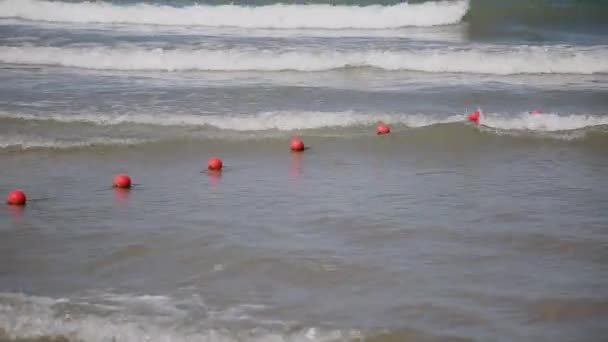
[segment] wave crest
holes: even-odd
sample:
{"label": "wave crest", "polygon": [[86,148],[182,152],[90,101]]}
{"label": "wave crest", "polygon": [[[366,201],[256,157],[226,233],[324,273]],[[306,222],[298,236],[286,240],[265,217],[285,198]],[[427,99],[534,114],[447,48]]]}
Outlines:
{"label": "wave crest", "polygon": [[537,115],[531,115],[527,113],[511,116],[496,114],[483,115],[479,123],[488,127],[504,130],[520,130],[550,132],[569,131],[600,126],[608,125],[608,116],[578,115],[561,115],[548,113]]}
{"label": "wave crest", "polygon": [[485,47],[460,49],[446,48],[413,50],[319,51],[306,49],[290,51],[231,49],[219,50],[167,49],[149,49],[138,47],[124,47],[118,48],[98,47],[94,48],[25,46],[17,47],[0,46],[0,61],[6,63],[29,65],[49,65],[101,70],[141,70],[174,71],[194,70],[207,71],[322,71],[347,68],[368,67],[386,70],[405,70],[409,71],[493,74],[499,75],[552,73],[559,74],[583,74],[608,73],[608,47],[578,48],[556,46],[546,47],[536,47],[522,46],[513,48]]}
{"label": "wave crest", "polygon": [[297,5],[279,4],[255,7],[231,5],[212,6],[206,5],[197,5],[186,7],[161,6],[146,4],[119,6],[104,2],[68,3],[33,0],[5,0],[0,3],[0,18],[17,18],[38,21],[81,23],[110,23],[158,25],[202,26],[257,28],[313,28],[336,29],[354,28],[377,29],[395,28],[409,26],[430,26],[454,24],[460,22],[468,10],[468,1],[438,1],[415,4],[403,3],[391,6],[372,5],[368,6]]}
{"label": "wave crest", "polygon": [[59,150],[89,147],[114,146],[119,145],[133,145],[145,143],[146,140],[130,138],[104,138],[100,137],[96,138],[90,138],[79,140],[70,140],[52,139],[37,137],[32,137],[19,135],[15,136],[10,135],[6,136],[0,137],[0,150],[26,150],[49,149],[55,149]]}
{"label": "wave crest", "polygon": [[[68,149],[143,144],[187,138],[197,140],[221,140],[236,141],[285,138],[291,132],[299,130],[310,137],[360,137],[374,135],[373,125],[380,121],[393,125],[394,137],[424,144],[442,141],[446,138],[467,141],[466,137],[481,138],[475,131],[483,132],[485,136],[508,136],[514,138],[544,138],[566,141],[597,141],[604,145],[608,130],[608,115],[573,114],[561,115],[550,113],[540,115],[496,113],[482,115],[479,127],[467,122],[465,113],[448,116],[440,115],[395,113],[326,112],[284,111],[280,112],[263,112],[254,114],[222,116],[216,115],[172,115],[136,113],[122,115],[100,114],[52,114],[43,116],[21,113],[0,112],[0,120],[51,121],[57,124],[75,125],[74,129],[82,132],[82,136],[69,139],[58,139],[52,137],[42,137],[38,135],[8,135],[0,138],[0,150]],[[126,126],[127,130],[116,137],[96,137],[108,126]],[[130,125],[139,125],[138,130],[145,133],[142,137],[136,138],[129,133]]]}
{"label": "wave crest", "polygon": [[[0,112],[0,118],[39,121],[53,121],[65,123],[81,123],[105,126],[128,124],[159,126],[204,127],[209,126],[221,129],[243,132],[273,130],[283,131],[306,130],[329,128],[343,128],[372,125],[380,121],[390,124],[402,125],[411,128],[416,128],[449,123],[466,122],[465,113],[446,116],[423,114],[391,113],[368,113],[349,111],[338,112],[274,111],[239,115],[190,115],[160,114],[144,114],[138,113],[121,115],[99,114],[48,114],[41,116],[18,113]],[[527,113],[514,114],[502,113],[482,114],[480,121],[481,126],[507,131],[527,131],[550,132],[570,131],[608,125],[608,115],[571,114],[561,115],[553,113],[548,113],[537,115],[531,115]]]}

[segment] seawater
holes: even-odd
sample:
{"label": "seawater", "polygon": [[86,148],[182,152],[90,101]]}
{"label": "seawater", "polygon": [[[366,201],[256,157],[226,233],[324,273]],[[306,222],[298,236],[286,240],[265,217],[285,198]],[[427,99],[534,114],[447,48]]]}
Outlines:
{"label": "seawater", "polygon": [[[0,205],[0,341],[603,341],[608,332],[608,187],[608,4],[602,1],[303,1],[278,3],[271,1],[90,1],[0,0],[0,194],[22,187],[30,202],[23,208]],[[135,185],[130,192],[110,188],[114,173],[129,172]],[[207,173],[205,160],[216,155],[225,160],[223,173]],[[301,154],[289,152],[288,141],[295,134],[310,148]],[[392,126],[390,135],[376,136],[374,126],[381,121]],[[466,122],[466,113],[481,107],[480,125]]]}

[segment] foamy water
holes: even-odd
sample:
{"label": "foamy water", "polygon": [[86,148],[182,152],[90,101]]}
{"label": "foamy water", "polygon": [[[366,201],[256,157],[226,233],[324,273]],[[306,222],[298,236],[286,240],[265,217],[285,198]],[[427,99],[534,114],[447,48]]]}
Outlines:
{"label": "foamy water", "polygon": [[[16,150],[41,149],[67,149],[144,144],[148,142],[173,141],[180,139],[235,141],[286,138],[290,133],[298,132],[317,137],[327,136],[348,137],[369,135],[378,122],[394,125],[394,129],[407,130],[409,135],[416,130],[428,128],[447,134],[470,134],[470,131],[460,131],[462,127],[478,128],[483,132],[497,136],[544,138],[563,140],[581,140],[586,138],[588,132],[608,132],[608,120],[606,116],[577,114],[561,114],[546,113],[538,115],[527,113],[491,113],[482,115],[478,126],[468,122],[465,114],[443,115],[393,113],[331,112],[288,112],[266,112],[251,114],[234,114],[228,117],[215,115],[151,114],[138,114],[106,115],[97,113],[83,114],[48,114],[43,116],[21,113],[0,113],[0,118],[16,120],[20,123],[49,122],[60,127],[78,127],[86,137],[54,137],[53,130],[49,130],[42,136],[9,134],[0,138],[0,149]],[[104,131],[108,129],[119,135],[129,131],[129,126],[140,131],[137,137],[125,138],[104,136]]]}
{"label": "foamy water", "polygon": [[131,114],[116,116],[93,114],[86,115],[72,114],[54,114],[43,116],[35,116],[30,114],[0,113],[0,118],[8,118],[40,121],[50,120],[67,123],[90,123],[98,125],[120,125],[124,123],[145,124],[163,126],[203,126],[208,125],[223,129],[241,131],[254,131],[275,129],[285,131],[303,129],[329,128],[371,125],[381,121],[388,123],[398,123],[413,127],[421,127],[435,124],[462,121],[464,116],[456,115],[445,118],[431,116],[420,114],[382,113],[358,113],[350,111],[344,112],[266,112],[262,113],[234,115],[230,117],[197,115],[177,115],[171,114],[159,115]]}
{"label": "foamy water", "polygon": [[579,115],[561,115],[550,113],[537,114],[521,113],[523,114],[506,117],[504,115],[494,114],[485,115],[480,119],[480,123],[487,126],[506,130],[519,130],[542,131],[563,131],[574,130],[599,126],[604,126],[608,125],[608,118],[605,116]]}
{"label": "foamy water", "polygon": [[[120,295],[108,293],[103,295],[104,304],[90,304],[91,299],[71,300],[63,298],[58,299],[2,293],[0,297],[4,302],[0,305],[0,330],[10,338],[39,338],[43,336],[60,336],[68,335],[72,338],[88,341],[106,341],[111,338],[129,341],[152,340],[159,341],[240,341],[247,334],[250,341],[332,341],[360,337],[360,333],[353,331],[326,330],[313,327],[303,328],[287,333],[263,329],[256,331],[228,332],[221,329],[197,329],[190,331],[172,326],[187,318],[188,312],[179,307],[180,302],[166,296],[138,296]],[[86,307],[107,312],[132,312],[126,317],[80,317],[76,314],[70,314],[68,307]],[[213,314],[224,319],[239,321],[249,313],[255,314],[256,305],[243,305],[220,312]],[[201,309],[208,310],[202,302],[198,301]]]}
{"label": "foamy water", "polygon": [[125,139],[117,138],[116,139],[103,137],[84,139],[79,139],[74,141],[58,139],[47,139],[38,137],[24,136],[18,136],[7,135],[0,138],[0,149],[16,150],[45,149],[66,149],[90,147],[100,146],[123,145],[132,145],[147,142],[144,140],[129,138]]}
{"label": "foamy water", "polygon": [[351,52],[298,50],[286,52],[281,51],[241,49],[221,50],[204,50],[121,48],[92,47],[86,48],[23,46],[25,47],[0,47],[0,61],[7,63],[31,65],[50,65],[105,70],[146,70],[179,71],[197,70],[210,71],[280,71],[285,70],[308,71],[325,71],[335,69],[369,67],[387,70],[403,70],[439,73],[477,73],[501,75],[545,73],[554,74],[583,74],[608,73],[608,48],[604,47],[577,49],[565,47],[519,47],[515,48],[485,47],[462,50],[449,48],[443,49],[428,49],[404,51],[376,50]]}
{"label": "foamy water", "polygon": [[[65,123],[88,123],[104,126],[120,125],[126,123],[163,126],[211,126],[227,130],[246,131],[279,130],[283,131],[360,126],[368,126],[380,122],[403,125],[414,128],[449,123],[466,122],[466,115],[459,114],[443,117],[438,115],[393,113],[361,113],[350,111],[344,112],[267,112],[251,114],[236,114],[229,117],[201,115],[157,114],[153,115],[137,114],[112,115],[89,114],[50,114],[43,116],[37,116],[29,114],[7,113],[0,113],[0,118],[5,118],[40,121],[46,121],[50,120]],[[534,115],[529,113],[502,114],[490,113],[482,116],[480,124],[495,128],[507,130],[552,131],[567,131],[608,125],[608,117],[580,114],[563,114],[546,113]]]}
{"label": "foamy water", "polygon": [[20,18],[29,20],[83,23],[121,23],[159,25],[185,25],[224,26],[254,28],[326,28],[330,29],[353,28],[381,29],[386,28],[397,28],[407,26],[432,26],[459,23],[468,10],[468,1],[443,1],[414,4],[404,3],[392,6],[381,6],[377,5],[365,6],[297,5],[279,4],[259,7],[239,6],[232,5],[214,6],[198,5],[183,7],[162,6],[138,3],[133,5],[119,6],[106,3],[67,3],[33,0],[3,0],[0,4],[0,18]]}

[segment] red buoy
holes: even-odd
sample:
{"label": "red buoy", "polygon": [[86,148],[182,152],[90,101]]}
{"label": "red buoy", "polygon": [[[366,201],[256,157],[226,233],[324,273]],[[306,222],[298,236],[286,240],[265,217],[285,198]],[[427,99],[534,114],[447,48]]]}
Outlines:
{"label": "red buoy", "polygon": [[536,109],[531,112],[529,113],[532,115],[537,115],[542,114],[542,111],[540,109]]}
{"label": "red buoy", "polygon": [[213,157],[208,160],[208,169],[211,170],[218,171],[222,169],[223,165],[223,163],[221,159],[217,157]]}
{"label": "red buoy", "polygon": [[113,184],[113,186],[117,188],[127,189],[131,187],[131,179],[129,175],[127,174],[119,174],[114,177]]}
{"label": "red buoy", "polygon": [[21,190],[17,189],[10,191],[7,196],[7,204],[14,205],[19,205],[21,206],[26,204],[26,197],[25,193]]}
{"label": "red buoy", "polygon": [[475,110],[477,111],[469,112],[468,115],[468,120],[472,122],[479,123],[480,118],[481,114],[481,110],[479,109]]}
{"label": "red buoy", "polygon": [[391,131],[389,126],[383,123],[379,123],[376,129],[376,133],[379,135],[382,135],[390,133],[390,131]]}
{"label": "red buoy", "polygon": [[305,148],[303,141],[300,139],[295,137],[291,139],[290,145],[290,149],[293,151],[303,151]]}

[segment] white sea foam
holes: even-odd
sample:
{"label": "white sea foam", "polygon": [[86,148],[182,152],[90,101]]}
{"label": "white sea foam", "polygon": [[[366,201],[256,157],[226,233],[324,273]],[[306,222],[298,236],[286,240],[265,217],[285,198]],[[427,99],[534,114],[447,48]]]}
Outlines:
{"label": "white sea foam", "polygon": [[500,75],[550,73],[563,74],[583,74],[608,73],[608,47],[576,48],[559,46],[537,47],[503,47],[485,46],[464,49],[442,48],[433,49],[341,51],[301,49],[288,51],[249,49],[195,50],[187,48],[167,49],[151,49],[133,46],[116,48],[100,47],[54,47],[24,46],[16,47],[0,46],[0,62],[27,65],[46,65],[105,70],[152,70],[169,71],[192,70],[215,71],[321,71],[346,68],[370,67],[388,70],[403,70],[441,73],[445,72],[491,74]]}
{"label": "white sea foam", "polygon": [[[104,114],[53,114],[37,115],[9,112],[0,112],[0,119],[14,119],[30,121],[51,121],[68,124],[82,124],[98,126],[133,125],[149,125],[151,129],[146,139],[127,137],[87,137],[64,140],[45,137],[18,135],[6,135],[0,137],[0,150],[63,149],[116,145],[132,145],[168,139],[176,133],[160,136],[159,127],[184,127],[197,128],[186,133],[179,129],[180,137],[227,139],[244,140],[282,136],[284,132],[300,130],[324,130],[315,134],[329,134],[331,130],[355,127],[373,126],[380,121],[393,125],[401,125],[412,128],[428,127],[443,124],[467,122],[464,113],[449,116],[441,115],[395,113],[366,113],[349,111],[333,112],[281,111],[283,112],[264,112],[253,114],[215,115],[186,115],[144,114],[138,113],[118,115]],[[537,115],[527,114],[490,113],[482,115],[479,126],[485,132],[518,136],[522,135],[571,140],[585,137],[588,129],[608,127],[608,115],[574,114],[561,114],[549,113]],[[204,130],[206,126],[232,131],[232,133],[214,130]],[[344,131],[335,131],[335,133],[343,136]]]}
{"label": "white sea foam", "polygon": [[608,125],[608,116],[596,116],[583,114],[577,115],[560,115],[552,113],[545,113],[536,115],[532,115],[528,113],[524,113],[513,115],[508,115],[493,113],[483,115],[480,120],[480,124],[489,127],[504,130],[520,130],[547,132],[569,131]]}
{"label": "white sea foam", "polygon": [[[29,296],[20,294],[0,293],[0,332],[6,334],[9,339],[27,339],[64,336],[71,340],[95,342],[100,341],[147,341],[151,342],[188,341],[308,341],[325,341],[348,340],[362,336],[355,331],[326,330],[313,327],[282,332],[260,327],[252,330],[241,330],[214,328],[205,328],[205,321],[196,321],[196,326],[188,326],[190,314],[170,298],[161,296],[146,298],[135,296],[122,301],[112,297],[110,305],[113,309],[101,315],[96,314],[99,307],[92,303],[96,299],[89,299],[85,301]],[[154,306],[154,311],[128,309],[131,305]],[[158,307],[166,307],[170,315],[163,314]],[[74,305],[79,306],[75,313],[71,313],[69,307]],[[200,306],[197,310],[206,309]]]}
{"label": "white sea foam", "polygon": [[0,149],[19,150],[42,149],[66,149],[98,146],[121,145],[131,145],[145,143],[147,140],[128,138],[88,138],[80,140],[66,140],[52,139],[37,137],[33,137],[18,135],[9,135],[7,136],[0,136]]}
{"label": "white sea foam", "polygon": [[[249,114],[217,115],[157,114],[144,114],[138,113],[117,115],[93,113],[87,114],[56,114],[35,115],[23,113],[7,112],[0,112],[0,118],[42,121],[52,121],[68,123],[83,123],[104,126],[127,124],[137,124],[159,126],[212,126],[217,128],[238,131],[252,131],[275,130],[284,131],[329,128],[340,128],[358,126],[372,125],[380,121],[390,124],[399,124],[414,128],[446,123],[465,122],[465,114],[456,114],[449,116],[444,116],[425,114],[391,113],[370,113],[350,111],[334,112],[299,111],[274,111]],[[608,115],[572,114],[565,114],[545,113],[538,115],[532,115],[528,113],[511,114],[507,113],[484,113],[480,121],[482,125],[493,128],[505,130],[554,131],[567,131],[608,125]]]}
{"label": "white sea foam", "polygon": [[214,6],[198,5],[183,7],[161,6],[141,3],[133,5],[123,6],[102,2],[67,3],[63,2],[31,0],[2,0],[0,4],[0,18],[19,18],[38,21],[82,23],[119,23],[157,25],[179,25],[257,28],[323,28],[330,29],[353,28],[379,29],[409,26],[429,26],[453,24],[460,22],[468,10],[468,1],[439,1],[416,4],[403,3],[391,6],[383,6],[377,5],[365,6],[299,5],[279,4],[255,7],[231,5]]}
{"label": "white sea foam", "polygon": [[4,118],[28,120],[49,120],[68,123],[86,123],[98,125],[118,125],[128,123],[161,126],[209,126],[238,131],[250,131],[273,130],[288,131],[292,130],[305,129],[332,128],[371,125],[381,121],[392,124],[401,124],[411,127],[421,127],[436,124],[454,122],[463,120],[463,115],[444,117],[421,114],[387,113],[365,113],[349,111],[337,112],[275,111],[277,112],[264,112],[253,114],[248,114],[224,116],[212,115],[136,114],[115,115],[97,114],[49,114],[42,116],[20,113],[0,112],[0,118]]}

